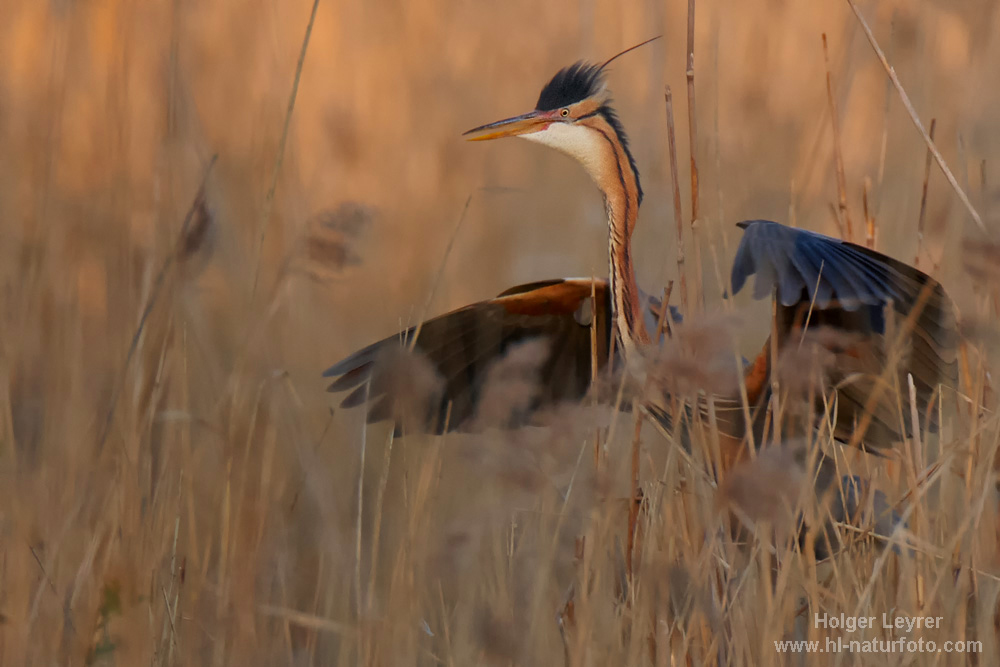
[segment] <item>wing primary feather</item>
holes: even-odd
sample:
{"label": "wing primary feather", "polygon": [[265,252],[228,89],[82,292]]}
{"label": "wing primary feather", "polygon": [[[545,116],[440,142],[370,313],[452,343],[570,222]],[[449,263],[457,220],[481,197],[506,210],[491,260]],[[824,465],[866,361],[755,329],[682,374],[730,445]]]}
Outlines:
{"label": "wing primary feather", "polygon": [[811,249],[801,248],[791,256],[791,264],[796,268],[800,282],[794,283],[787,292],[782,294],[782,305],[791,306],[802,300],[803,290],[807,299],[811,301],[814,297],[818,307],[822,309],[829,305],[833,290],[827,278],[823,272],[824,262],[815,256]]}
{"label": "wing primary feather", "polygon": [[[838,304],[847,311],[854,311],[864,305],[870,305],[876,302],[875,297],[867,286],[856,280],[856,274],[850,266],[845,270],[844,264],[831,249],[827,244],[818,245],[806,244],[803,250],[811,256],[814,263],[820,263],[820,282],[829,285],[829,297],[836,297]],[[830,301],[824,301],[820,307],[826,307]],[[817,297],[817,304],[821,304],[820,297]]]}
{"label": "wing primary feather", "polygon": [[369,395],[368,388],[367,386],[359,386],[340,402],[340,406],[343,408],[352,408],[364,404]]}
{"label": "wing primary feather", "polygon": [[373,369],[374,362],[365,362],[365,363],[349,370],[333,382],[327,387],[327,391],[335,393],[355,387],[369,378]]}
{"label": "wing primary feather", "polygon": [[382,340],[369,345],[343,359],[327,369],[322,373],[322,377],[334,377],[342,375],[351,371],[363,364],[374,361],[379,351],[386,340]]}

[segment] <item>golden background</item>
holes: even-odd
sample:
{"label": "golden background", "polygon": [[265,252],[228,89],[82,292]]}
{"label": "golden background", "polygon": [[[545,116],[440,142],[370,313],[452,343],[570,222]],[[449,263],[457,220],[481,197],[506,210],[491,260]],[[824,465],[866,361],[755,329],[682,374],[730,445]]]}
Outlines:
{"label": "golden background", "polygon": [[[337,562],[349,572],[352,546],[337,541],[353,527],[359,417],[330,414],[320,371],[344,355],[413,321],[491,296],[514,284],[552,277],[603,275],[607,269],[604,206],[582,169],[560,154],[525,142],[465,143],[463,130],[530,110],[541,88],[558,69],[581,59],[597,62],[658,33],[664,38],[616,61],[608,74],[617,109],[629,133],[647,194],[635,240],[639,283],[654,294],[677,273],[663,85],[673,89],[686,228],[690,211],[685,50],[687,2],[321,1],[312,30],[272,203],[268,200],[298,59],[312,4],[304,1],[4,0],[0,30],[0,463],[3,535],[0,663],[78,664],[106,630],[118,645],[101,659],[116,664],[166,663],[161,635],[170,562],[184,557],[187,569],[174,660],[182,664],[280,664],[299,640],[253,613],[254,604],[334,613],[340,603],[314,604],[312,587],[339,601],[350,585],[337,583]],[[821,33],[827,34],[854,240],[864,242],[862,191],[868,178],[878,249],[912,263],[927,150],[845,2],[698,0],[695,75],[706,303],[717,308],[721,297],[710,247],[725,277],[743,218],[768,218],[835,234],[837,187]],[[937,146],[991,229],[995,229],[1000,47],[998,2],[861,2],[861,7],[926,126],[935,117]],[[963,237],[980,235],[936,166],[931,166],[922,267],[934,270],[964,310],[975,304],[960,258]],[[212,155],[219,157],[207,181],[208,238],[166,280],[127,368],[128,347]],[[360,229],[322,223],[345,203],[359,210]],[[762,335],[745,337],[748,351],[763,342],[767,312],[759,303],[750,316]],[[108,631],[101,601],[120,588],[121,602]],[[333,252],[303,252],[316,233],[332,235]],[[299,492],[314,499],[304,518],[292,509]],[[317,569],[324,574],[296,583],[296,573]]]}

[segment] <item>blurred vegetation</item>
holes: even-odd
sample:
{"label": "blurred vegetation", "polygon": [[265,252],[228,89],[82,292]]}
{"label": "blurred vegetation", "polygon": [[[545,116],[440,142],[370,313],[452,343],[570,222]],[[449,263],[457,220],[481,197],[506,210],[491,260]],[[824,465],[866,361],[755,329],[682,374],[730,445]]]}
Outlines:
{"label": "blurred vegetation", "polygon": [[[654,294],[677,272],[663,93],[671,84],[683,164],[689,154],[684,74],[687,3],[609,1],[472,3],[443,0],[319,3],[273,203],[267,201],[311,2],[8,1],[0,27],[0,623],[1,664],[561,664],[667,664],[670,658],[736,664],[800,664],[772,651],[771,639],[818,635],[799,608],[880,615],[882,610],[947,617],[934,639],[980,638],[995,661],[998,599],[994,457],[1000,432],[992,413],[966,415],[923,446],[929,489],[912,495],[906,464],[848,455],[912,516],[918,556],[881,558],[879,550],[855,547],[824,571],[786,545],[769,552],[764,530],[744,549],[719,528],[718,498],[699,458],[690,461],[650,428],[644,436],[645,551],[631,605],[619,604],[630,416],[567,407],[546,427],[511,434],[391,439],[385,426],[364,429],[359,411],[333,414],[319,374],[330,362],[421,317],[436,275],[431,314],[494,295],[509,285],[552,277],[604,275],[607,263],[603,205],[583,171],[563,156],[519,141],[469,146],[459,136],[467,128],[529,110],[552,73],[578,59],[597,61],[660,32],[665,38],[616,62],[609,77],[619,112],[632,138],[647,195],[635,241],[640,284]],[[935,273],[958,303],[970,337],[964,388],[973,399],[988,391],[997,313],[996,251],[978,232],[936,166],[929,171],[925,238],[916,256],[926,150],[845,2],[699,0],[697,4],[696,77],[706,308],[718,308],[740,219],[769,218],[835,234],[837,191],[821,34],[827,34],[850,212],[861,242],[865,189],[879,249]],[[1000,2],[887,0],[860,4],[926,125],[936,118],[936,143],[993,233],[998,212]],[[770,313],[741,296],[747,322],[744,350],[760,349]],[[597,429],[606,437],[608,466],[598,472],[581,449]],[[573,627],[555,620],[574,584]],[[974,255],[981,267],[970,280],[962,256]],[[946,656],[942,664],[974,664],[972,656]],[[190,208],[216,154],[198,206]]]}

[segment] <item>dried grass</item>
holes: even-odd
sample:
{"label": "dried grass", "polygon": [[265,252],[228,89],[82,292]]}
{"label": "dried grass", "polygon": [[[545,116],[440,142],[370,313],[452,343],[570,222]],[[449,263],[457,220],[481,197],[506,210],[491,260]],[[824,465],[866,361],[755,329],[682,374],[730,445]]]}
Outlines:
{"label": "dried grass", "polygon": [[488,369],[475,420],[479,428],[508,428],[524,423],[527,419],[540,391],[541,368],[550,353],[551,344],[545,339],[534,339],[514,345]]}
{"label": "dried grass", "polygon": [[345,271],[360,264],[362,260],[359,249],[363,235],[371,225],[375,214],[369,207],[353,202],[345,202],[332,210],[323,212],[313,218],[307,225],[305,233],[292,263],[293,267],[321,284],[328,284],[343,277]]}
{"label": "dried grass", "polygon": [[676,326],[671,339],[658,349],[649,351],[643,370],[652,386],[670,396],[692,397],[702,393],[726,396],[734,395],[740,379],[740,372],[734,362],[733,352],[736,347],[736,332],[741,323],[738,317],[729,314],[716,313],[687,318],[683,324]]}
{"label": "dried grass", "polygon": [[769,447],[753,460],[740,465],[729,473],[720,487],[720,502],[736,507],[742,515],[754,522],[768,522],[774,524],[783,524],[787,528],[795,524],[797,499],[802,495],[803,485],[810,482],[805,471],[792,448],[786,447]]}
{"label": "dried grass", "polygon": [[[311,2],[274,7],[264,3],[13,3],[0,27],[0,146],[0,664],[121,665],[504,665],[829,664],[774,650],[774,641],[889,638],[900,633],[816,628],[814,614],[942,616],[942,627],[914,632],[914,640],[982,640],[981,653],[888,656],[891,663],[994,664],[1000,652],[996,620],[1000,594],[996,471],[1000,426],[988,389],[995,365],[997,249],[977,237],[957,260],[963,211],[947,209],[922,241],[969,324],[958,409],[946,405],[940,434],[923,434],[886,461],[845,451],[821,430],[816,445],[835,461],[827,505],[811,509],[805,462],[770,449],[717,486],[712,463],[716,432],[692,428],[690,452],[646,424],[638,432],[643,511],[637,514],[631,581],[624,576],[632,445],[632,418],[590,405],[561,407],[528,426],[500,430],[530,402],[537,347],[518,348],[490,380],[499,410],[474,434],[394,437],[388,424],[366,425],[360,410],[331,412],[319,375],[323,362],[415,321],[533,278],[603,273],[606,243],[598,197],[559,155],[498,147],[478,152],[458,142],[460,130],[530,105],[545,76],[578,56],[596,58],[663,25],[668,46],[683,41],[685,3],[629,9],[603,2],[456,9],[447,4],[320,4],[292,116],[287,105]],[[825,174],[833,147],[812,151],[807,129],[830,126],[816,37],[827,31],[833,54],[854,47],[853,60],[832,63],[849,199],[877,169],[878,246],[903,260],[913,254],[925,144],[882,99],[882,72],[861,43],[847,48],[844,7],[812,3],[724,4],[698,1],[698,113],[719,123],[700,123],[699,234],[721,277],[736,237],[719,211],[724,193],[728,216],[748,217],[785,211],[792,179],[798,221],[819,229],[838,194]],[[938,118],[937,149],[949,160],[957,131],[968,137],[968,160],[996,164],[996,11],[926,1],[910,8],[865,7],[875,34],[888,35],[891,11],[902,14],[891,61],[921,115]],[[686,63],[669,47],[615,69],[613,84],[645,177],[646,198],[635,250],[643,284],[657,285],[656,267],[674,267],[659,221],[670,197],[660,85],[682,80]],[[664,390],[694,393],[722,388],[734,378],[736,354],[759,350],[771,314],[693,322],[645,366]],[[440,381],[418,358],[403,356],[385,362],[401,376],[387,383],[404,418],[419,419]],[[842,550],[820,563],[795,530],[766,531],[788,519],[788,507],[818,514],[813,533],[834,519]],[[866,517],[836,516],[837,487],[853,474],[871,483],[908,527],[881,523],[876,493],[861,493]],[[221,154],[207,193],[178,245],[178,227],[213,153]],[[461,202],[484,184],[445,268],[440,261]],[[814,359],[805,344],[778,382],[790,391]],[[717,506],[720,498],[759,521],[738,534]],[[689,277],[713,310],[725,278]],[[928,220],[951,193],[933,177],[928,184]],[[886,658],[855,653],[832,656],[842,664],[886,664]],[[718,43],[717,67],[703,67],[706,35]],[[897,550],[868,546],[870,536],[892,531]],[[159,289],[156,275],[168,256],[180,263]],[[618,400],[619,381],[606,380],[608,403]],[[638,398],[642,385],[625,387],[624,406]],[[903,416],[910,406],[905,386],[897,397]],[[285,280],[300,271],[317,280]]]}

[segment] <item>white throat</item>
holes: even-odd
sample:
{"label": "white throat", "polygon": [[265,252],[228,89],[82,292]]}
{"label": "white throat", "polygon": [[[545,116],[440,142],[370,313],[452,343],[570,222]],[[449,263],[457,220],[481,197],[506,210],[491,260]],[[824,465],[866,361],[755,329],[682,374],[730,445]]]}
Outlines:
{"label": "white throat", "polygon": [[620,163],[626,158],[615,154],[615,143],[607,139],[600,130],[583,125],[554,122],[546,130],[520,136],[557,149],[571,156],[581,163],[604,195],[608,218],[609,241],[610,277],[613,295],[613,310],[616,332],[626,357],[634,357],[636,344],[648,342],[648,335],[641,313],[636,282],[629,249],[631,230],[636,218],[638,205],[636,183],[633,191],[626,184],[621,171],[631,167]]}
{"label": "white throat", "polygon": [[554,122],[544,130],[528,134],[520,135],[525,139],[554,148],[574,158],[581,163],[587,172],[595,181],[599,181],[599,177],[602,159],[611,148],[598,132],[585,126],[559,122]]}

